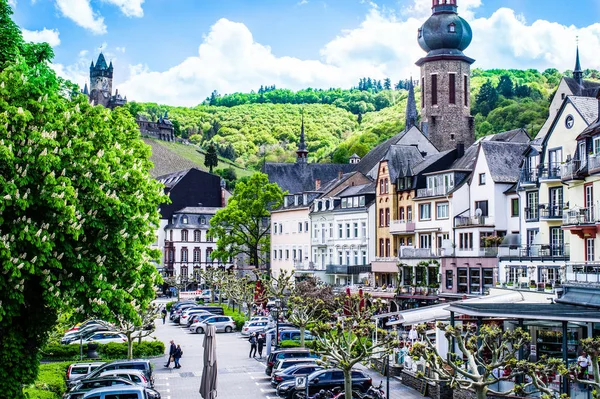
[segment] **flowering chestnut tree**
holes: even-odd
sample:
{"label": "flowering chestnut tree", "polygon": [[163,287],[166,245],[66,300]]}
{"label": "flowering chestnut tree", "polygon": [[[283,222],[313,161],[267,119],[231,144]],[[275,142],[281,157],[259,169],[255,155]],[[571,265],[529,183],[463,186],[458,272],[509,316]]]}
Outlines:
{"label": "flowering chestnut tree", "polygon": [[158,254],[148,248],[154,240],[154,227],[158,225],[158,206],[166,200],[159,183],[148,174],[150,149],[140,140],[137,126],[126,110],[118,109],[113,111],[89,104],[87,97],[80,95],[77,87],[58,78],[49,66],[53,50],[46,44],[38,45],[24,42],[20,31],[10,18],[12,11],[5,0],[0,0],[0,143],[0,353],[3,377],[0,381],[2,397],[23,398],[22,385],[32,383],[37,373],[40,351],[57,319],[60,309],[71,309],[81,317],[92,315],[112,321],[115,312],[135,321],[154,296],[154,285],[161,280],[152,261]]}

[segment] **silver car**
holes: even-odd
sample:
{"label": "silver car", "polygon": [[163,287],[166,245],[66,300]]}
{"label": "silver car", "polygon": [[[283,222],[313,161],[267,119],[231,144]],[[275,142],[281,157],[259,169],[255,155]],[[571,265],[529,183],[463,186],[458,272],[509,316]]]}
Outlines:
{"label": "silver car", "polygon": [[236,325],[232,317],[228,316],[214,316],[200,322],[196,328],[195,327],[195,332],[202,334],[206,329],[208,325],[212,325],[216,326],[216,332],[225,332],[229,333],[234,331]]}
{"label": "silver car", "polygon": [[134,369],[118,369],[114,370],[106,371],[100,374],[100,377],[111,376],[120,377],[131,381],[136,384],[148,388],[152,388],[151,383],[146,377],[143,371]]}

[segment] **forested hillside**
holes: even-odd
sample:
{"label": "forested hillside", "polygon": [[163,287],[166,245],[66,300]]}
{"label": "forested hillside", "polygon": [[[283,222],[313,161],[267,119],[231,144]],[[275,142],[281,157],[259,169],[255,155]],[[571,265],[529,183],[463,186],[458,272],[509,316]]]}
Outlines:
{"label": "forested hillside", "polygon": [[[133,116],[142,113],[153,120],[166,111],[174,123],[177,135],[205,147],[210,142],[214,142],[220,155],[233,161],[241,167],[257,169],[264,162],[290,162],[294,160],[300,129],[301,116],[303,112],[310,162],[347,162],[349,156],[355,153],[362,156],[380,142],[404,129],[404,113],[406,104],[408,80],[393,84],[387,79],[382,82],[368,78],[360,79],[357,87],[349,90],[336,89],[322,90],[307,89],[295,92],[270,86],[260,88],[257,92],[220,95],[215,92],[202,104],[192,108],[176,107],[151,103],[128,103],[127,107]],[[471,90],[472,114],[475,118],[477,137],[522,127],[535,134],[547,118],[549,102],[563,74],[554,68],[541,72],[534,70],[484,70],[476,69],[472,71]],[[595,79],[599,76],[597,71],[586,70],[586,79]],[[418,104],[420,97],[418,85],[415,89]]]}

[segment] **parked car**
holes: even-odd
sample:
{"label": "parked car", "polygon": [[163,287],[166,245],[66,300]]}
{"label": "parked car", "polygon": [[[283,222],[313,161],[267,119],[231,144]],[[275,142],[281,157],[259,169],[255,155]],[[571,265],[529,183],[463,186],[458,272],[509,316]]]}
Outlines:
{"label": "parked car", "polygon": [[97,324],[101,324],[100,320],[93,319],[89,319],[89,320],[79,323],[75,325],[71,328],[69,330],[65,331],[65,335],[66,334],[70,332],[75,332],[88,326],[88,325]]}
{"label": "parked car", "polygon": [[253,316],[255,317],[251,317],[249,320],[245,321],[244,326],[248,325],[249,323],[261,321],[268,321],[266,322],[272,321],[272,318],[268,316]]}
{"label": "parked car", "polygon": [[292,348],[286,349],[272,351],[268,357],[266,363],[265,375],[271,376],[273,367],[278,360],[285,358],[305,358],[310,357],[315,358],[319,357],[316,354],[312,353],[308,349],[296,348]]}
{"label": "parked car", "polygon": [[[99,331],[84,339],[83,342],[85,344],[91,343],[104,344],[113,342],[116,343],[120,343],[127,342],[127,337],[123,334],[112,331]],[[70,341],[70,344],[80,344],[80,340]]]}
{"label": "parked car", "polygon": [[[335,388],[344,386],[344,380],[343,371],[339,369],[326,369],[312,372],[308,377],[308,385],[309,395],[311,396],[322,390],[332,390]],[[366,374],[359,370],[352,370],[352,386],[354,390],[358,390],[364,393],[372,386],[372,379]],[[277,395],[282,398],[291,399],[294,397],[295,389],[295,380],[280,383],[277,388]]]}
{"label": "parked car", "polygon": [[218,306],[208,306],[204,305],[203,307],[202,305],[198,307],[198,309],[205,310],[215,315],[224,315],[224,311],[222,307]]}
{"label": "parked car", "polygon": [[195,310],[185,311],[181,316],[179,322],[179,324],[185,326],[187,325],[189,320],[192,315],[205,314],[212,315],[211,313],[205,310],[199,309],[193,309]]}
{"label": "parked car", "polygon": [[288,358],[280,359],[274,364],[272,369],[271,376],[275,374],[274,373],[282,371],[290,367],[302,364],[311,364],[316,365],[317,358],[308,357],[304,358]]}
{"label": "parked car", "polygon": [[194,332],[202,334],[206,330],[208,325],[216,325],[216,332],[224,332],[231,333],[235,328],[235,322],[232,317],[228,316],[214,316],[197,323]]}
{"label": "parked car", "polygon": [[204,324],[204,320],[208,319],[209,318],[215,317],[215,315],[213,314],[207,313],[209,314],[202,314],[193,316],[191,320],[193,322],[192,323],[188,325],[188,330],[189,328],[190,332],[194,333],[198,332],[195,330],[202,324]]}
{"label": "parked car", "polygon": [[[85,394],[91,390],[104,387],[127,386],[136,385],[132,380],[114,376],[106,376],[90,379],[85,379],[79,380],[77,384],[67,393],[63,397],[63,399],[82,399]],[[151,388],[145,388],[147,399],[161,399],[161,396],[159,392]]]}
{"label": "parked car", "polygon": [[291,380],[295,380],[295,377],[299,376],[308,375],[315,371],[324,369],[324,367],[316,364],[306,363],[307,364],[302,363],[289,367],[283,370],[277,371],[272,372],[271,384],[273,388],[277,388],[280,383]]}
{"label": "parked car", "polygon": [[286,326],[281,326],[280,324],[279,328],[275,327],[276,328],[271,328],[265,331],[265,337],[269,335],[271,336],[273,346],[275,343],[275,339],[277,331],[278,328],[280,332],[285,330],[296,329],[296,327]]}
{"label": "parked car", "polygon": [[82,379],[94,371],[101,366],[105,364],[104,362],[90,362],[86,363],[76,363],[72,364],[67,368],[66,377],[67,382],[70,382]]}
{"label": "parked car", "polygon": [[109,324],[105,323],[95,323],[87,325],[87,326],[76,331],[68,332],[70,333],[65,334],[61,340],[61,344],[66,344],[70,343],[75,340],[80,340],[82,336],[84,339],[94,333],[98,331],[112,331],[113,329]]}
{"label": "parked car", "polygon": [[135,359],[131,360],[118,360],[106,363],[96,369],[96,370],[89,374],[87,378],[95,378],[100,376],[104,371],[127,369],[139,370],[143,371],[145,376],[151,383],[151,387],[155,386],[154,385],[154,381],[153,372],[152,366],[149,360],[145,359]]}
{"label": "parked car", "polygon": [[243,327],[241,333],[244,336],[248,336],[252,334],[253,333],[260,333],[264,332],[269,329],[273,326],[271,322],[265,321],[256,321],[248,324]]}
{"label": "parked car", "polygon": [[[280,331],[279,336],[279,342],[286,340],[300,341],[300,330],[294,329],[286,329],[288,330]],[[308,331],[304,331],[304,337],[305,341],[310,341],[314,340],[314,336]]]}
{"label": "parked car", "polygon": [[128,369],[118,369],[114,370],[103,371],[100,375],[100,377],[110,376],[114,376],[123,378],[128,379],[135,383],[135,384],[150,388],[151,384],[150,382],[142,370]]}
{"label": "parked car", "polygon": [[86,393],[83,397],[83,399],[114,399],[118,398],[135,399],[146,399],[146,392],[144,387],[138,386],[124,386],[122,387],[107,387],[94,389]]}

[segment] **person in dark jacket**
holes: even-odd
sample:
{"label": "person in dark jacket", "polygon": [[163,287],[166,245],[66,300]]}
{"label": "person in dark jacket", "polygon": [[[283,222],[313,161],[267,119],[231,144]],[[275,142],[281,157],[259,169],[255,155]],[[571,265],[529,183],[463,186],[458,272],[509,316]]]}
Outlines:
{"label": "person in dark jacket", "polygon": [[[251,346],[249,357],[251,358],[256,356],[257,347],[257,343],[256,334],[254,333],[253,332],[249,339]],[[254,355],[253,353],[254,351]]]}
{"label": "person in dark jacket", "polygon": [[175,365],[174,368],[178,369],[181,368],[179,361],[182,356],[183,352],[180,346],[181,345],[177,345],[173,356]]}
{"label": "person in dark jacket", "polygon": [[263,334],[259,334],[258,338],[257,339],[258,353],[260,358],[262,358],[262,354],[264,345],[265,343],[265,339]]}
{"label": "person in dark jacket", "polygon": [[168,368],[172,360],[173,362],[174,360],[174,355],[177,348],[173,340],[171,340],[170,343],[169,354],[169,358],[167,364],[164,366]]}
{"label": "person in dark jacket", "polygon": [[161,312],[162,314],[162,318],[163,324],[165,324],[166,316],[167,316],[167,312],[166,308],[167,307],[163,308]]}

